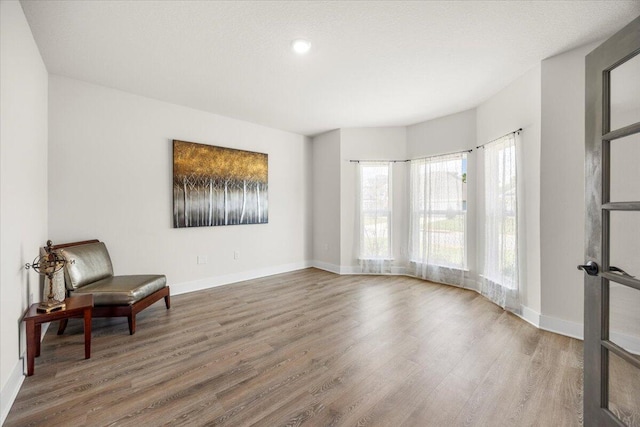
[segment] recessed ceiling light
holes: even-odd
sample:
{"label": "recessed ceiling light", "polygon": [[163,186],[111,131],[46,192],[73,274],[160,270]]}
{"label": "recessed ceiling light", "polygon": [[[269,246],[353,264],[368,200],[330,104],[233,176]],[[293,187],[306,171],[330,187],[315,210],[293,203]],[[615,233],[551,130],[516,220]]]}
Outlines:
{"label": "recessed ceiling light", "polygon": [[311,43],[309,41],[302,39],[297,39],[292,41],[291,46],[292,50],[296,53],[301,55],[307,53],[311,47]]}

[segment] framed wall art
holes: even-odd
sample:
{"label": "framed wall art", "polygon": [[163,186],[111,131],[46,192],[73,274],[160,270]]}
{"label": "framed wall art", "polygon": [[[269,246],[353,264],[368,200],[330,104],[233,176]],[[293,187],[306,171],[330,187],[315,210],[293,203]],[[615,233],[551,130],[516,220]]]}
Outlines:
{"label": "framed wall art", "polygon": [[173,140],[173,220],[174,228],[247,224],[259,224],[268,222],[268,154],[182,141]]}

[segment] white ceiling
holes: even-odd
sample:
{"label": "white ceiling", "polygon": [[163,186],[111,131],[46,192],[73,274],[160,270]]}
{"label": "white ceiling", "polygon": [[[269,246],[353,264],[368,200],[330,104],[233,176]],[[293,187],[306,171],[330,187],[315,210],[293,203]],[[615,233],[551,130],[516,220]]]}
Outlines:
{"label": "white ceiling", "polygon": [[[23,8],[49,72],[119,89],[124,91],[306,135],[342,127],[402,126],[473,108],[545,58],[606,37],[640,14],[640,1],[439,1],[419,2],[383,1],[239,2],[189,1],[22,1]],[[313,47],[306,56],[297,56],[290,51],[290,41],[300,37],[311,40]]]}

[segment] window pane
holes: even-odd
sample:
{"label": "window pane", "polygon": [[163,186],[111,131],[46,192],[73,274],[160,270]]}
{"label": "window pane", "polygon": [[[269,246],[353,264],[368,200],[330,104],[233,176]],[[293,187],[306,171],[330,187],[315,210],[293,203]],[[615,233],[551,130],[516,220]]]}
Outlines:
{"label": "window pane", "polygon": [[411,162],[411,192],[410,196],[411,214],[411,258],[414,262],[431,265],[464,269],[466,262],[466,153],[416,160]]}
{"label": "window pane", "polygon": [[364,219],[363,232],[364,242],[363,255],[373,258],[384,257],[388,256],[389,252],[389,218],[384,216],[377,217],[373,216],[365,216]]}
{"label": "window pane", "polygon": [[361,259],[391,259],[391,254],[390,234],[391,220],[390,175],[390,165],[386,163],[360,163],[360,226],[361,230],[360,255]]}
{"label": "window pane", "polygon": [[485,247],[484,276],[493,282],[510,289],[516,289],[518,282],[517,200],[516,158],[515,143],[513,136],[508,136],[496,142],[485,145]]}
{"label": "window pane", "polygon": [[465,244],[465,233],[466,213],[451,213],[449,214],[434,214],[430,216],[428,220],[424,218],[422,232],[427,238],[421,240],[421,251],[429,254],[429,260],[432,264],[451,267],[463,267]]}

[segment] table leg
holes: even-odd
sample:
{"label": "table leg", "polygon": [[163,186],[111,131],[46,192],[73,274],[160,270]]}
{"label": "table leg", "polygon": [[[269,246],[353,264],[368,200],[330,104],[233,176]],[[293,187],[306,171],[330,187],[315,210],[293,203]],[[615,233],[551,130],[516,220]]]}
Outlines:
{"label": "table leg", "polygon": [[42,336],[41,325],[40,323],[36,323],[35,328],[35,340],[36,344],[35,357],[39,357],[41,353],[41,344]]}
{"label": "table leg", "polygon": [[34,371],[34,362],[36,350],[36,331],[35,322],[32,320],[27,320],[26,323],[27,349],[27,376],[33,375]]}
{"label": "table leg", "polygon": [[92,308],[88,308],[84,310],[84,327],[85,349],[85,359],[89,359],[91,351],[91,337],[92,331],[91,333],[92,323]]}

